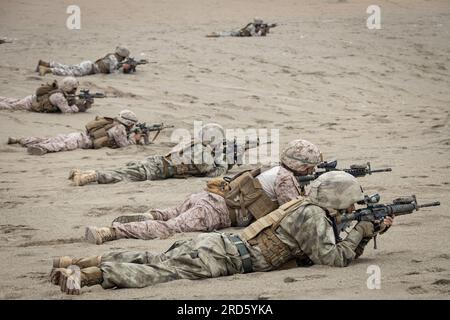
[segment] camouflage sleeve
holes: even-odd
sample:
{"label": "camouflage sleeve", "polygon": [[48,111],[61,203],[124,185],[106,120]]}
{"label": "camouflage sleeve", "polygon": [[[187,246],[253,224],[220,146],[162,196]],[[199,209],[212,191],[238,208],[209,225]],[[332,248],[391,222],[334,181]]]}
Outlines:
{"label": "camouflage sleeve", "polygon": [[110,73],[112,73],[117,72],[117,71],[119,68],[119,63],[116,57],[112,55],[110,56],[109,57],[109,63]]}
{"label": "camouflage sleeve", "polygon": [[226,164],[217,164],[207,173],[207,177],[216,177],[221,176],[227,173],[228,171],[228,165]]}
{"label": "camouflage sleeve", "polygon": [[275,181],[275,186],[274,188],[278,203],[281,205],[293,199],[297,198],[300,194],[300,188],[292,173],[287,170],[281,167],[279,171]]}
{"label": "camouflage sleeve", "polygon": [[309,206],[300,208],[295,212],[284,219],[281,225],[284,230],[292,237],[296,240],[301,250],[316,264],[326,265],[338,267],[345,267],[356,258],[356,249],[363,238],[363,232],[358,228],[354,228],[344,240],[336,244],[336,242],[331,221],[326,215],[325,211],[319,207],[310,204]]}
{"label": "camouflage sleeve", "polygon": [[[225,174],[227,171],[228,166],[220,161],[216,161],[218,160],[213,158],[213,150],[208,146],[204,146],[200,144],[196,144],[199,153],[201,149],[202,154],[197,154],[196,153],[197,157],[201,157],[201,164],[196,163],[197,169],[207,177],[216,177]],[[196,158],[194,155],[194,163]]]}
{"label": "camouflage sleeve", "polygon": [[136,142],[133,137],[128,137],[126,129],[124,126],[119,124],[115,126],[108,130],[108,133],[110,137],[114,139],[118,147],[125,147],[129,145],[136,144]]}
{"label": "camouflage sleeve", "polygon": [[62,113],[75,113],[80,111],[76,105],[69,106],[67,100],[63,94],[59,92],[58,92],[51,95],[50,94],[49,100],[51,104],[59,108]]}

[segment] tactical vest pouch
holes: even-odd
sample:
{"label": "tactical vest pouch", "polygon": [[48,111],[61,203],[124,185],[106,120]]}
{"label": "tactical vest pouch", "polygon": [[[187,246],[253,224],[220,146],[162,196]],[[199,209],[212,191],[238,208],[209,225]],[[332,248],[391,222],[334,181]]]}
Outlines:
{"label": "tactical vest pouch", "polygon": [[223,198],[227,192],[231,190],[229,183],[225,181],[222,177],[217,177],[207,181],[207,186],[205,190],[209,192],[221,195]]}
{"label": "tactical vest pouch", "polygon": [[257,245],[261,250],[261,252],[267,262],[271,265],[273,269],[277,269],[283,266],[288,261],[293,257],[288,246],[279,239],[274,232],[273,228],[267,228],[257,235],[257,237],[247,242],[252,245]]}
{"label": "tactical vest pouch", "polygon": [[224,198],[230,213],[230,218],[232,222],[232,225],[236,225],[237,221],[236,215],[239,214],[243,217],[248,217],[251,213],[248,209],[250,205],[256,201],[261,197],[264,192],[260,183],[249,172],[245,172],[237,179],[230,182],[230,186],[231,190],[225,194]]}
{"label": "tactical vest pouch", "polygon": [[96,149],[104,147],[112,147],[114,144],[110,138],[107,132],[110,129],[114,126],[114,118],[102,117],[97,116],[95,119],[86,124],[86,129],[88,134],[93,141],[93,148]]}
{"label": "tactical vest pouch", "polygon": [[[230,185],[230,197],[232,197],[232,192],[237,188],[241,188],[242,182],[248,179],[252,179],[253,185],[247,182],[242,189],[243,194],[248,194],[247,198],[252,201],[244,201],[244,206],[245,208],[243,212],[247,214],[249,213],[257,220],[263,217],[274,210],[278,208],[279,204],[275,201],[272,201],[263,189],[261,184],[256,178],[261,172],[261,168],[256,168],[258,169],[244,171],[238,174],[231,180]],[[226,197],[229,195],[227,193]]]}
{"label": "tactical vest pouch", "polygon": [[59,112],[59,108],[51,104],[50,100],[50,96],[55,93],[59,92],[64,94],[63,90],[58,89],[58,85],[56,80],[51,83],[44,84],[39,87],[36,91],[35,96],[31,104],[31,110],[36,112],[49,113]]}
{"label": "tactical vest pouch", "polygon": [[93,148],[95,149],[99,149],[104,147],[108,147],[110,144],[110,139],[106,136],[104,136],[93,140]]}
{"label": "tactical vest pouch", "polygon": [[275,233],[276,228],[278,227],[282,219],[299,208],[303,202],[303,198],[297,198],[286,203],[279,208],[260,219],[254,222],[242,231],[241,238],[246,240],[249,244],[258,246],[266,261],[271,265],[273,269],[288,268],[295,266],[291,263],[286,264],[293,256],[288,246],[279,239]]}
{"label": "tactical vest pouch", "polygon": [[110,55],[114,55],[115,54],[111,53],[106,55],[102,58],[101,58],[94,62],[97,66],[100,73],[110,74],[109,62],[107,62],[107,60]]}

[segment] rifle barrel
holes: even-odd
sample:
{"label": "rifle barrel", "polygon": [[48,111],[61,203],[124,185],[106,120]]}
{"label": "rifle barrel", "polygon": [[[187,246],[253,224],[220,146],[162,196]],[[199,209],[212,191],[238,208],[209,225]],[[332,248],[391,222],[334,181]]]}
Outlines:
{"label": "rifle barrel", "polygon": [[376,169],[370,170],[370,173],[385,172],[391,172],[392,170],[392,168],[387,168],[383,169]]}
{"label": "rifle barrel", "polygon": [[419,208],[429,207],[436,206],[440,206],[440,202],[439,201],[435,201],[435,202],[428,203],[419,205],[416,206]]}

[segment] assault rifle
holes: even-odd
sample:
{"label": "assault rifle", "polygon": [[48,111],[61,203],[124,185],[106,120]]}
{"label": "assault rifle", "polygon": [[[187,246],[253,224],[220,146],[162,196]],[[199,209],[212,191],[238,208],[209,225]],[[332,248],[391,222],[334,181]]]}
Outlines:
{"label": "assault rifle", "polygon": [[68,97],[73,98],[78,98],[86,101],[92,104],[94,102],[94,98],[106,98],[107,96],[103,93],[95,93],[91,94],[89,90],[90,89],[81,89],[79,94],[69,94]]}
{"label": "assault rifle", "polygon": [[[371,196],[365,196],[365,199],[357,203],[360,204],[367,204],[366,208],[358,209],[351,213],[342,215],[336,217],[334,227],[335,236],[338,241],[340,240],[339,233],[345,229],[352,221],[367,221],[374,222],[376,221],[381,222],[388,216],[399,216],[413,213],[421,208],[436,206],[440,205],[439,201],[432,202],[419,205],[415,195],[398,198],[394,200],[392,204],[379,204],[380,197],[377,193]],[[374,238],[374,247],[376,250],[376,238]]]}
{"label": "assault rifle", "polygon": [[367,175],[371,175],[372,173],[385,172],[391,172],[392,170],[391,168],[379,169],[372,169],[369,161],[364,165],[355,165],[357,164],[352,165],[347,169],[340,169],[336,168],[337,164],[336,160],[329,162],[323,162],[316,167],[323,170],[315,172],[311,175],[301,176],[296,176],[299,185],[303,188],[307,185],[312,181],[316,179],[321,175],[327,172],[332,171],[343,171],[348,173],[356,177],[362,177]]}
{"label": "assault rifle", "polygon": [[126,73],[134,72],[136,71],[136,67],[139,65],[148,64],[149,62],[149,61],[145,59],[135,60],[134,58],[130,57],[129,57],[119,63],[119,67],[122,67],[124,63],[130,65],[130,68],[128,72]]}
{"label": "assault rifle", "polygon": [[[223,155],[226,155],[227,163],[240,165],[242,161],[242,158],[243,154],[240,154],[238,149],[239,143],[239,142],[235,136],[233,140],[228,140],[224,139],[223,142]],[[263,144],[261,144],[259,137],[255,140],[251,140],[249,139],[245,140],[244,151],[258,147]],[[272,141],[268,141],[264,143],[264,144],[268,144],[267,145],[272,143]],[[233,156],[233,159],[230,159],[231,155]],[[230,143],[232,143],[231,147]],[[229,148],[232,147],[232,149]]]}
{"label": "assault rifle", "polygon": [[163,123],[148,125],[144,122],[145,123],[140,123],[136,124],[132,132],[142,134],[144,137],[144,144],[146,145],[150,144],[149,138],[150,132],[157,132],[151,141],[151,142],[155,141],[155,140],[163,129],[171,128],[175,127],[173,125],[169,126],[165,126]]}
{"label": "assault rifle", "polygon": [[270,29],[276,27],[277,25],[277,23],[270,24],[264,23],[260,25],[260,28],[264,30],[264,36],[267,33],[269,33]]}
{"label": "assault rifle", "polygon": [[357,204],[367,204],[367,207],[359,209],[351,213],[342,215],[337,220],[338,226],[338,230],[342,230],[342,225],[352,221],[381,221],[388,216],[399,216],[413,213],[421,208],[436,206],[440,205],[439,201],[432,202],[418,205],[415,195],[408,196],[395,199],[392,204],[379,204],[380,196],[377,194],[370,196],[366,196],[364,200]]}

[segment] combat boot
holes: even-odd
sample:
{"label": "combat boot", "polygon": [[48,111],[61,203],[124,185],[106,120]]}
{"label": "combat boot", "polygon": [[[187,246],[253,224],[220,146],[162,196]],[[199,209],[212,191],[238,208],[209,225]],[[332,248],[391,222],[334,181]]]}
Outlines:
{"label": "combat boot", "polygon": [[120,216],[116,218],[115,218],[112,222],[113,227],[115,223],[121,224],[135,222],[139,222],[151,220],[155,220],[153,215],[149,212],[147,213]]}
{"label": "combat boot", "polygon": [[101,256],[95,256],[84,258],[76,259],[71,257],[65,256],[53,259],[53,267],[51,271],[51,282],[56,285],[59,285],[61,272],[57,272],[58,269],[63,269],[67,268],[72,265],[76,265],[82,269],[90,267],[98,267],[101,262]]}
{"label": "combat boot", "polygon": [[79,169],[75,168],[70,170],[68,179],[71,180],[73,180],[74,176],[79,174],[83,172]]}
{"label": "combat boot", "polygon": [[89,226],[91,227],[87,227],[85,233],[85,237],[86,241],[90,243],[99,245],[105,242],[120,239],[115,229],[111,227],[106,227],[98,228],[94,226]]}
{"label": "combat boot", "polygon": [[94,256],[82,258],[78,258],[78,259],[67,256],[61,256],[63,257],[54,258],[53,261],[53,268],[66,268],[71,265],[76,265],[78,266],[82,269],[90,267],[97,267],[100,265],[101,261],[101,256]]}
{"label": "combat boot", "polygon": [[8,144],[16,144],[20,143],[21,138],[20,140],[20,138],[8,137],[7,145]]}
{"label": "combat boot", "polygon": [[43,155],[47,153],[47,150],[39,146],[36,146],[32,145],[28,147],[27,148],[27,152],[32,155]]}
{"label": "combat boot", "polygon": [[71,265],[66,268],[61,268],[55,269],[52,273],[52,283],[54,279],[58,279],[58,283],[61,289],[61,291],[67,294],[78,295],[81,293],[81,287],[86,286],[91,286],[103,283],[103,277],[101,269],[97,267],[90,267],[82,269],[75,265]]}
{"label": "combat boot", "polygon": [[49,68],[52,67],[49,65],[51,64],[42,60],[39,60],[35,71],[38,72],[39,72],[39,67],[42,66]]}
{"label": "combat boot", "polygon": [[[98,181],[97,172],[96,174],[95,170],[85,171],[84,172],[76,169],[72,171],[71,170],[72,179],[76,187],[77,186],[83,186],[89,183],[96,182]],[[70,175],[69,178],[70,180]]]}
{"label": "combat boot", "polygon": [[52,72],[51,68],[43,66],[39,66],[38,69],[39,75],[42,76],[43,76],[49,73],[53,73]]}

